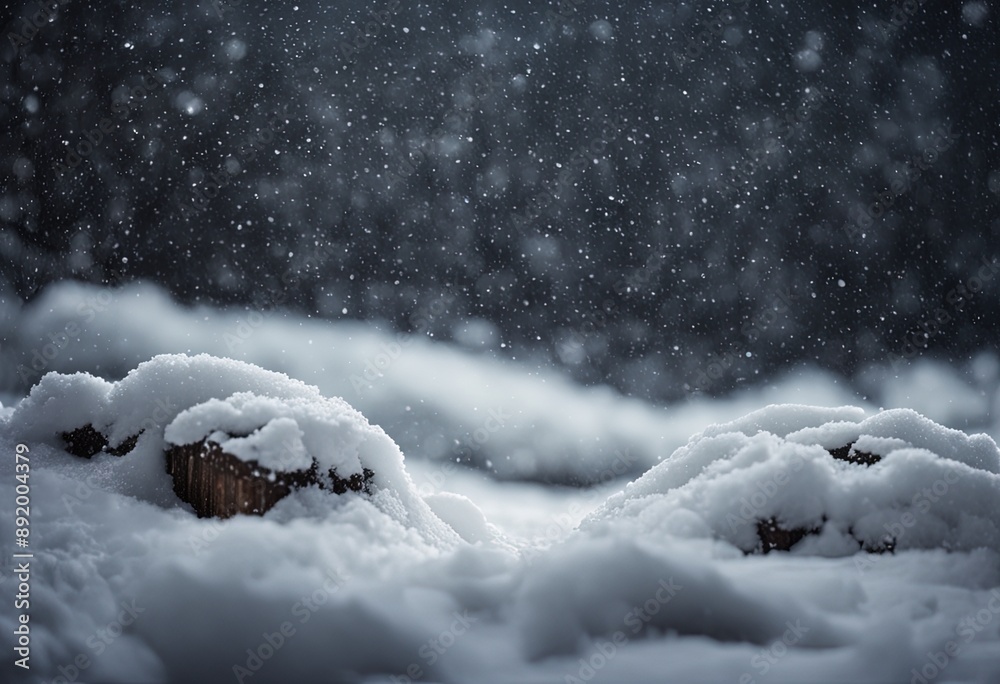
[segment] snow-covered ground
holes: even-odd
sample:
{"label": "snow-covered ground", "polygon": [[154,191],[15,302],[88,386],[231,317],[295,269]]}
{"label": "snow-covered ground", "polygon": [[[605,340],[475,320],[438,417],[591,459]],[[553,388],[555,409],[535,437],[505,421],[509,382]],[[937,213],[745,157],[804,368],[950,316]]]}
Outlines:
{"label": "snow-covered ground", "polygon": [[[927,360],[897,370],[872,368],[858,381],[863,397],[841,378],[803,368],[774,383],[721,400],[698,398],[673,406],[654,406],[601,388],[583,389],[553,373],[492,360],[476,352],[373,331],[370,327],[293,318],[282,313],[183,309],[150,285],[109,291],[63,283],[20,312],[7,311],[2,324],[21,361],[40,351],[45,372],[90,371],[122,382],[73,375],[51,375],[26,401],[5,400],[0,446],[12,474],[17,443],[31,448],[31,671],[11,681],[239,681],[434,681],[997,682],[1000,672],[1000,457],[988,433],[998,437],[999,363],[985,353],[960,370]],[[339,468],[377,467],[374,496],[301,489],[264,515],[200,520],[174,495],[159,456],[167,441],[185,442],[221,429],[237,441],[251,420],[275,430],[230,446],[260,454],[280,432],[316,455],[315,435],[349,444],[358,461],[327,453]],[[145,427],[132,454],[81,459],[65,453],[54,435],[82,418],[107,431],[112,446]],[[757,520],[812,532],[789,551],[758,555]],[[14,538],[15,479],[3,476],[1,535]],[[0,644],[11,654],[18,611],[7,598],[0,606]],[[871,466],[834,459],[828,450],[850,445],[881,458]],[[149,358],[180,353],[230,357],[260,366],[186,357]],[[8,566],[2,587],[9,598],[18,586]]]}
{"label": "snow-covered ground", "polygon": [[719,400],[692,395],[686,402],[664,407],[625,397],[606,387],[585,388],[538,364],[500,362],[469,348],[438,344],[423,335],[408,336],[376,331],[369,323],[329,323],[272,310],[186,308],[173,303],[163,289],[147,284],[133,284],[119,290],[66,282],[50,286],[25,309],[0,311],[0,331],[15,344],[0,371],[23,376],[32,385],[47,371],[86,371],[106,377],[120,377],[158,353],[204,353],[246,361],[316,386],[327,396],[341,396],[389,434],[409,459],[471,462],[504,479],[525,479],[572,484],[595,481],[596,475],[625,460],[633,477],[642,473],[709,424],[731,420],[770,403],[796,403],[827,406],[853,404],[869,409],[903,407],[914,409],[949,427],[1000,435],[1000,363],[996,354],[983,354],[963,368],[951,368],[938,361],[917,359],[912,365],[869,369],[859,380],[863,396],[844,379],[815,368],[801,367],[767,384]]}

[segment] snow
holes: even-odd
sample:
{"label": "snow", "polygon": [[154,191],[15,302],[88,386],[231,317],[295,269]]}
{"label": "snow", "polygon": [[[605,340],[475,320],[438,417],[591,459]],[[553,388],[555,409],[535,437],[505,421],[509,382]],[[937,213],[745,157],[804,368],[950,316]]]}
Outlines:
{"label": "snow", "polygon": [[342,476],[363,472],[359,448],[366,436],[366,421],[343,401],[309,398],[276,399],[258,396],[249,392],[239,392],[224,400],[213,399],[182,411],[165,429],[165,438],[168,443],[176,445],[192,444],[209,437],[230,453],[244,460],[255,461],[268,469],[288,471],[308,469],[315,457],[318,466],[324,470],[335,467]]}
{"label": "snow", "polygon": [[108,397],[113,385],[88,373],[76,373],[68,375],[48,373],[33,387],[28,396],[16,404],[13,420],[18,424],[20,438],[27,440],[50,440],[55,433],[69,431],[87,424],[98,426],[107,412]]}
{"label": "snow", "polygon": [[479,542],[489,543],[500,540],[501,535],[487,520],[483,512],[468,497],[450,492],[437,492],[429,495],[424,499],[434,513],[452,527],[461,537],[465,541],[472,544]]}
{"label": "snow", "polygon": [[307,470],[315,461],[321,473],[333,468],[342,479],[369,469],[375,474],[371,482],[380,492],[372,499],[393,517],[418,528],[431,539],[446,544],[456,541],[458,536],[431,513],[403,468],[403,457],[394,441],[341,398],[326,398],[315,387],[243,362],[202,355],[167,354],[142,363],[122,380],[112,384],[82,372],[68,376],[48,373],[5,421],[17,429],[20,438],[61,446],[60,433],[89,425],[106,435],[112,448],[137,435],[136,447],[123,458],[105,453],[97,456],[97,474],[125,485],[121,491],[155,503],[170,500],[171,483],[164,469],[163,453],[169,446],[193,444],[209,437],[234,456],[277,471]]}
{"label": "snow", "polygon": [[[598,482],[595,475],[625,462],[629,473],[639,475],[688,440],[693,432],[715,422],[735,418],[774,400],[835,406],[859,401],[857,396],[825,373],[806,368],[769,388],[718,400],[696,397],[668,408],[626,397],[604,386],[585,389],[554,371],[495,361],[480,354],[436,344],[423,337],[382,334],[367,324],[322,322],[266,310],[257,326],[249,328],[247,312],[183,307],[173,303],[161,289],[148,283],[133,283],[117,291],[62,353],[51,360],[45,370],[68,372],[98,368],[110,376],[122,377],[154,355],[181,352],[234,358],[295,377],[318,387],[325,396],[340,396],[389,433],[408,457],[447,462],[456,460],[493,472],[497,477],[577,484]],[[26,350],[38,346],[49,330],[61,330],[71,323],[80,324],[79,308],[99,297],[103,290],[83,283],[65,282],[49,286],[22,314],[13,336]],[[186,386],[169,389],[187,403]],[[117,339],[128,340],[128,344],[108,344]]]}
{"label": "snow", "polygon": [[[1000,451],[989,435],[968,435],[942,427],[908,409],[887,410],[866,418],[858,407],[823,409],[815,407],[782,405],[766,407],[738,420],[708,428],[627,487],[584,522],[583,529],[618,529],[625,533],[648,536],[681,528],[686,537],[725,540],[747,553],[758,548],[757,521],[776,519],[783,529],[818,530],[817,534],[792,550],[796,553],[836,556],[885,547],[887,538],[897,549],[933,549],[972,550],[983,547],[1000,549],[1000,508],[996,504],[1000,491]],[[835,460],[828,450],[858,442],[856,450],[871,448],[882,460],[870,466]]]}
{"label": "snow", "polygon": [[[997,123],[995,2],[841,4],[813,2],[493,3],[244,3],[240,0],[154,4],[21,2],[11,4],[2,106],[5,181],[0,198],[0,481],[0,647],[11,657],[20,592],[30,593],[32,670],[5,668],[0,684],[91,682],[739,682],[1000,683],[1000,386]],[[178,478],[197,458],[273,482],[242,503],[230,487],[207,497],[263,514],[204,520]],[[13,568],[30,516],[31,577]]]}
{"label": "snow", "polygon": [[[302,441],[303,434],[295,419],[290,417],[275,417],[269,419],[262,427],[250,428],[254,431],[244,437],[232,437],[224,431],[217,430],[192,440],[184,440],[176,438],[178,444],[189,444],[204,439],[219,445],[223,451],[247,462],[254,462],[273,471],[307,470],[312,465],[312,458]],[[208,402],[192,410],[204,409],[212,403]],[[230,399],[240,400],[246,396],[238,394]],[[168,434],[176,425],[176,421],[168,427]],[[249,395],[250,400],[259,400],[255,395]],[[333,463],[334,468],[344,463]]]}
{"label": "snow", "polygon": [[[175,307],[148,285],[119,292],[108,309],[54,360],[32,393],[0,410],[0,453],[11,459],[18,441],[31,447],[32,671],[18,681],[50,682],[77,669],[76,681],[147,682],[427,681],[538,682],[727,681],[731,682],[914,681],[994,682],[1000,669],[1000,482],[997,447],[989,437],[947,428],[913,411],[887,406],[881,394],[862,399],[834,377],[808,368],[728,399],[656,406],[598,389],[580,388],[557,376],[412,338],[366,391],[355,392],[349,379],[392,337],[350,324],[323,324],[276,313],[237,350],[243,361],[212,358],[227,353],[222,337],[239,313]],[[201,520],[174,495],[161,458],[164,447],[209,437],[260,463],[302,464],[303,453],[348,470],[373,468],[373,493],[336,495],[311,487],[293,492],[264,515]],[[113,446],[143,428],[134,452],[120,458],[103,452],[88,460],[66,455],[55,435],[83,421],[108,431]],[[66,322],[86,288],[63,283],[32,304],[17,335]],[[817,529],[787,552],[758,553],[755,520],[774,516],[783,526]],[[0,479],[0,535],[13,536],[14,480]],[[835,460],[826,449],[849,445],[882,457],[871,466]],[[0,646],[10,651],[15,614],[8,600],[0,604]],[[115,366],[116,383],[72,371]],[[575,488],[543,483],[548,478],[597,482],[595,487]],[[981,403],[954,420],[982,420]],[[9,597],[15,585],[7,572],[1,586]],[[875,552],[892,535],[894,553]],[[328,438],[351,448],[325,450]],[[110,351],[105,339],[129,340]],[[160,334],[143,333],[155,318]]]}
{"label": "snow", "polygon": [[960,420],[967,420],[974,424],[982,424],[990,415],[990,402],[983,402],[982,389],[957,377],[948,366],[938,361],[928,360],[915,367],[911,373],[895,377],[883,378],[883,392],[887,404],[895,406],[905,405],[934,420],[945,423],[954,423]]}

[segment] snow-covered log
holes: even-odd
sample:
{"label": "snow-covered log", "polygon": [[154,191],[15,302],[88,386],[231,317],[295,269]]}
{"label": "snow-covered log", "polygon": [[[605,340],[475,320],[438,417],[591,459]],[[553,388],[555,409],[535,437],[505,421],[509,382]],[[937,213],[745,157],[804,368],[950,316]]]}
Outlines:
{"label": "snow-covered log", "polygon": [[944,427],[909,409],[891,409],[869,416],[858,407],[827,408],[795,405],[771,405],[731,422],[710,426],[608,501],[583,524],[584,531],[609,526],[641,536],[656,528],[685,536],[705,536],[726,542],[749,554],[781,550],[812,555],[834,556],[915,549],[970,550],[981,547],[1000,548],[1000,452],[994,440],[985,434],[970,435]]}
{"label": "snow-covered log", "polygon": [[200,517],[229,517],[238,513],[262,515],[295,490],[313,487],[333,495],[357,493],[375,498],[395,517],[422,528],[429,537],[454,542],[456,535],[433,514],[416,492],[404,468],[402,453],[389,437],[341,398],[323,396],[317,388],[247,363],[204,355],[161,355],[141,364],[119,382],[111,383],[85,373],[45,375],[9,418],[22,439],[49,443],[76,456],[90,459],[96,472],[124,483],[138,496],[159,502],[172,498],[163,490],[170,489]]}

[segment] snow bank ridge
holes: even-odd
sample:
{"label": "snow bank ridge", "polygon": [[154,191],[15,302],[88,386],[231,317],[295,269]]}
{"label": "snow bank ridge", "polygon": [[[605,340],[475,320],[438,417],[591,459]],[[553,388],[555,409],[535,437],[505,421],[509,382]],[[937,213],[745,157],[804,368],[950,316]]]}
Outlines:
{"label": "snow bank ridge", "polygon": [[1000,450],[987,434],[968,435],[939,425],[908,409],[887,410],[868,417],[857,407],[826,408],[794,405],[772,405],[729,423],[710,426],[618,494],[584,522],[583,527],[620,526],[681,536],[714,538],[733,545],[746,553],[767,553],[774,550],[829,556],[851,555],[860,550],[884,552],[915,548],[967,550],[983,547],[1000,550]]}

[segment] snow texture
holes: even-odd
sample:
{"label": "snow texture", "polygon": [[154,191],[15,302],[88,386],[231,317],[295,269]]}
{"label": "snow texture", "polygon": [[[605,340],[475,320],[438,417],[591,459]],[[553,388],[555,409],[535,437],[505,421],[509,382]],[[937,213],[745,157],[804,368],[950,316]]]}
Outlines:
{"label": "snow texture", "polygon": [[343,479],[369,468],[374,474],[372,483],[378,491],[373,499],[393,516],[441,543],[457,542],[457,535],[437,518],[418,495],[403,466],[403,457],[395,442],[342,399],[324,397],[317,388],[243,362],[203,355],[160,355],[140,365],[119,382],[110,383],[82,372],[68,376],[49,372],[11,414],[7,423],[17,427],[20,438],[61,445],[60,434],[89,424],[107,436],[111,448],[138,434],[137,447],[124,457],[98,455],[99,471],[127,485],[124,492],[160,503],[170,500],[170,481],[164,471],[164,451],[172,445],[186,445],[210,438],[236,457],[276,471],[307,470],[315,460],[322,473],[333,467]]}
{"label": "snow texture", "polygon": [[[129,388],[171,388],[193,403],[167,423],[168,442],[223,436],[265,461],[291,437],[306,446],[317,425],[357,438],[360,463],[378,468],[374,496],[335,496],[312,487],[293,493],[265,515],[198,520],[175,501],[129,496],[125,466],[137,456],[75,459],[50,441],[31,442],[33,495],[54,505],[39,507],[33,518],[33,678],[49,682],[84,654],[84,681],[400,681],[667,681],[905,681],[941,659],[946,642],[959,648],[946,662],[951,680],[985,683],[1000,670],[1000,538],[997,534],[997,449],[990,439],[948,430],[910,411],[889,410],[867,417],[862,409],[777,405],[709,427],[576,525],[582,511],[599,503],[588,489],[540,495],[536,485],[495,482],[467,470],[453,473],[448,483],[460,491],[418,495],[391,440],[344,404],[280,376],[239,363],[205,358],[163,357],[142,365],[125,382],[109,384],[82,376],[50,376],[0,423],[0,449],[13,454],[14,442],[43,434],[46,417],[64,428],[85,417],[117,430],[107,399]],[[753,556],[753,524],[727,525],[746,499],[754,517],[774,515],[789,524],[824,525],[787,553]],[[834,460],[825,448],[853,440],[883,457],[871,467]],[[847,531],[879,542],[887,524],[899,529],[894,553],[862,553]],[[189,386],[199,376],[229,397],[211,400]],[[14,619],[3,606],[0,627],[9,642]],[[53,410],[61,399],[79,412],[71,419]],[[13,500],[13,484],[3,482],[5,501]],[[517,522],[522,509],[534,514]]]}
{"label": "snow texture", "polygon": [[[969,379],[952,370],[950,390],[936,402],[907,379],[871,374],[870,404],[858,399],[839,378],[807,368],[729,399],[661,407],[568,383],[562,377],[414,339],[359,392],[350,383],[377,349],[396,338],[353,324],[319,323],[274,312],[234,352],[245,360],[306,379],[321,390],[243,363],[178,356],[146,367],[150,355],[183,351],[229,354],[222,337],[242,319],[239,312],[179,308],[147,284],[121,292],[48,367],[61,372],[93,367],[125,379],[114,384],[86,375],[46,375],[28,398],[3,402],[0,453],[12,459],[16,442],[29,444],[32,462],[32,671],[26,681],[50,682],[82,655],[88,662],[76,681],[137,682],[236,681],[253,684],[294,681],[670,682],[723,681],[756,684],[844,681],[912,682],[915,672],[931,681],[994,683],[1000,670],[1000,551],[996,540],[997,456],[988,439],[947,429],[909,412],[877,409],[910,401],[934,421],[999,431],[986,421],[997,405],[995,357],[982,356]],[[167,425],[180,441],[209,432],[263,458],[297,430],[307,439],[296,401],[335,402],[339,394],[410,449],[398,469],[377,473],[373,497],[305,489],[287,497],[264,515],[200,520],[177,501],[161,463]],[[115,431],[112,445],[147,427],[128,458],[99,454],[89,461],[67,455],[53,435],[86,419]],[[22,318],[19,336],[65,327],[90,289],[67,282],[47,290]],[[774,515],[787,525],[826,522],[787,552],[754,555],[756,516]],[[148,417],[121,398],[122,416],[109,412],[110,398],[143,385],[164,398]],[[0,535],[13,538],[14,482],[0,480]],[[850,443],[883,459],[871,466],[836,461],[827,450]],[[371,437],[358,460],[377,458],[398,458],[387,438]],[[597,487],[579,489],[504,479],[517,476],[601,482]],[[0,648],[12,646],[12,601],[0,602]],[[196,418],[214,411],[235,417],[229,425],[198,428]],[[859,550],[863,539],[879,545],[892,532],[897,545],[891,554]],[[937,377],[946,371],[928,362],[913,369]],[[123,628],[116,622],[128,606],[138,615]],[[9,568],[2,568],[5,595],[15,587]],[[756,409],[778,400],[813,405]],[[211,392],[192,387],[207,378]],[[129,340],[110,350],[107,339]]]}
{"label": "snow texture", "polygon": [[[866,418],[860,408],[823,409],[816,407],[779,405],[767,407],[732,422],[709,427],[606,503],[584,523],[585,530],[619,526],[632,533],[668,533],[724,540],[748,553],[760,547],[756,523],[773,519],[785,530],[801,529],[817,532],[793,548],[793,552],[828,556],[851,555],[863,549],[1000,549],[1000,452],[989,435],[969,435],[942,427],[908,409],[887,410]],[[835,460],[829,450],[847,446],[882,457],[872,466]]]}
{"label": "snow texture", "polygon": [[[640,474],[687,441],[693,432],[720,420],[732,419],[776,400],[835,406],[859,400],[825,373],[813,370],[800,371],[766,389],[715,400],[696,398],[668,409],[624,396],[606,387],[583,388],[558,373],[529,364],[502,363],[464,349],[433,343],[422,336],[389,335],[366,324],[343,322],[332,324],[271,310],[251,328],[244,310],[187,309],[172,302],[161,288],[139,281],[117,291],[100,314],[87,323],[67,351],[51,360],[47,369],[66,373],[95,367],[112,376],[123,376],[154,355],[186,351],[238,359],[314,383],[326,396],[341,396],[389,433],[410,459],[428,459],[444,463],[457,461],[489,471],[502,479],[528,479],[566,483],[597,483],[605,472]],[[80,323],[78,310],[102,291],[94,286],[73,282],[50,285],[21,315],[16,333],[27,349],[46,339],[45,332]],[[109,349],[107,339],[127,338],[129,344]]]}

